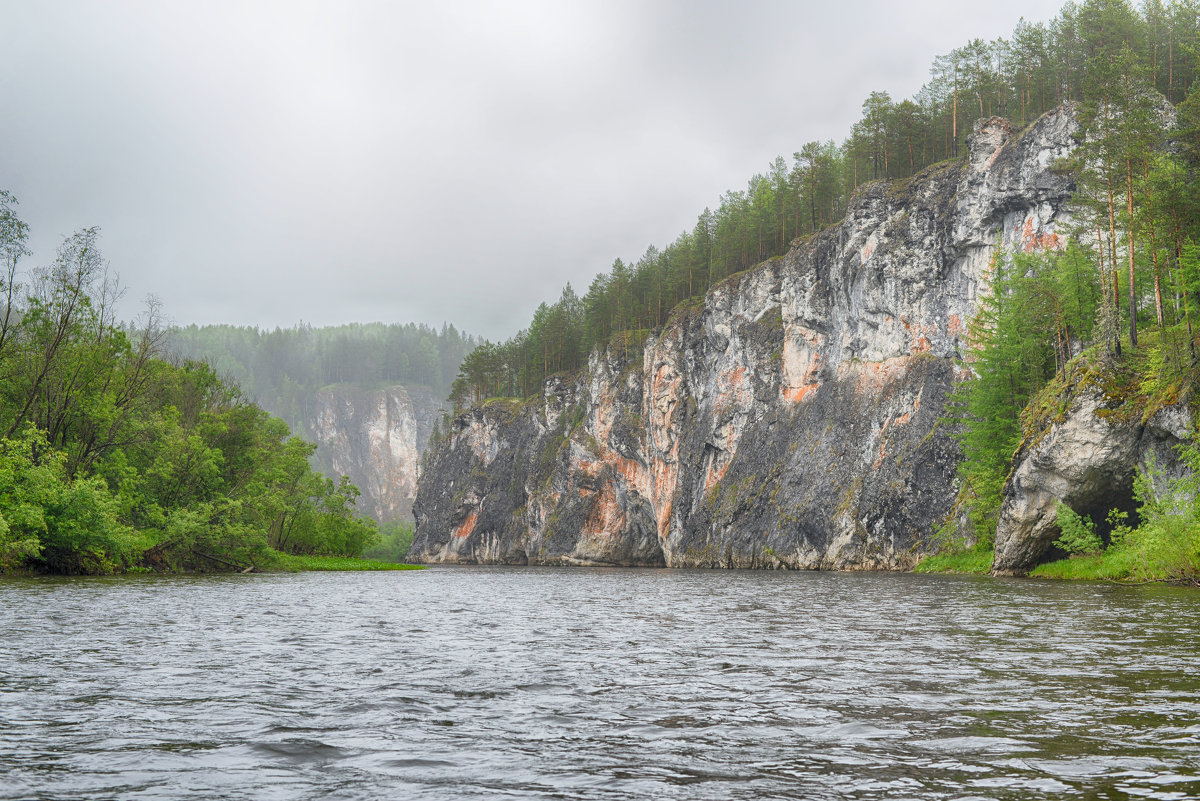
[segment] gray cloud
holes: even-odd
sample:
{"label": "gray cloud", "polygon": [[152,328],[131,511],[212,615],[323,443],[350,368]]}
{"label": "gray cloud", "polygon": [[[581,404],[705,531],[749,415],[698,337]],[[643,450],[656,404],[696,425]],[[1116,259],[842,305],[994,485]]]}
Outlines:
{"label": "gray cloud", "polygon": [[134,298],[156,293],[176,322],[229,322],[267,326],[376,320],[449,322],[493,338],[509,336],[568,280],[581,290],[617,256],[634,259],[651,243],[662,246],[777,155],[789,156],[807,140],[843,139],[872,89],[908,97],[922,86],[932,57],[972,38],[1008,35],[1018,18],[1049,19],[1059,3],[1031,0],[985,6],[941,0],[925,3],[528,2],[350,3],[9,2],[0,41],[7,65],[0,75],[0,186],[15,191],[34,234],[34,264],[49,261],[60,238],[81,226],[100,225],[107,255]]}

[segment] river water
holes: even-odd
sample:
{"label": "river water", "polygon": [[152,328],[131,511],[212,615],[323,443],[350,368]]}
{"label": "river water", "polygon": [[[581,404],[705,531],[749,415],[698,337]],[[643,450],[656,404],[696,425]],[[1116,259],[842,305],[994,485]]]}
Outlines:
{"label": "river water", "polygon": [[880,574],[501,568],[444,568],[418,572],[178,577],[0,579],[0,799],[900,799],[1200,797],[1200,591],[1163,587]]}

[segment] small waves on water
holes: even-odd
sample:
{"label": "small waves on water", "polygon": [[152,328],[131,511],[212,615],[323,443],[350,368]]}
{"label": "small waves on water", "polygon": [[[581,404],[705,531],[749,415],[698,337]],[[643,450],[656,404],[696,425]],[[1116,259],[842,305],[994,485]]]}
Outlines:
{"label": "small waves on water", "polygon": [[1187,589],[903,575],[640,570],[445,568],[418,572],[178,577],[0,579],[0,799],[855,799],[1200,798],[1200,593]]}

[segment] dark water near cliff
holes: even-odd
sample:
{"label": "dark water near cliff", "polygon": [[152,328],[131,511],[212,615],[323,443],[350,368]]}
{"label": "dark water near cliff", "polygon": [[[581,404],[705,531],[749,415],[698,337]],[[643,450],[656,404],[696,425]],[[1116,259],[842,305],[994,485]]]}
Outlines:
{"label": "dark water near cliff", "polygon": [[65,799],[522,798],[604,799],[915,798],[1195,798],[1200,790],[1200,590],[867,574],[501,569],[438,569],[425,572],[181,578],[0,580],[0,797]]}

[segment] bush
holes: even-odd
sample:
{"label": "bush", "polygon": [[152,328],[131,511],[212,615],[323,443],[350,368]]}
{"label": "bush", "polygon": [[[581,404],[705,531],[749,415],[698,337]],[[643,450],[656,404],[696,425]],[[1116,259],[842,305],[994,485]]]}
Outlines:
{"label": "bush", "polygon": [[1073,555],[1088,555],[1100,553],[1103,549],[1103,540],[1095,531],[1095,522],[1088,517],[1081,517],[1062,502],[1058,502],[1056,508],[1058,524],[1061,530],[1061,535],[1054,544]]}
{"label": "bush", "polygon": [[378,545],[363,552],[363,558],[389,562],[402,563],[406,557],[414,538],[414,528],[412,524],[401,521],[392,521],[381,525],[380,530],[381,540]]}

